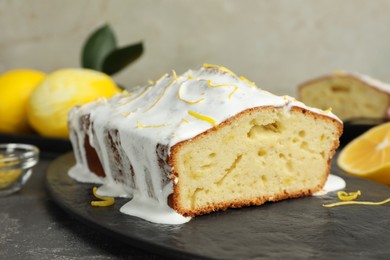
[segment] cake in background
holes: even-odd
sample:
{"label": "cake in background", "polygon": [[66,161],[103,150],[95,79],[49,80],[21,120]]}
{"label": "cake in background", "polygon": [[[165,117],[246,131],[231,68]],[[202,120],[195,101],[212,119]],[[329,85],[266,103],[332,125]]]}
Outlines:
{"label": "cake in background", "polygon": [[77,163],[69,172],[70,176],[82,182],[96,182],[104,184],[99,189],[101,195],[133,197],[130,201],[121,208],[122,212],[143,218],[149,221],[168,224],[184,223],[191,217],[229,208],[263,204],[267,202],[310,195],[322,189],[328,177],[331,160],[339,143],[339,138],[342,132],[342,122],[333,113],[309,107],[289,96],[277,96],[256,87],[254,83],[220,66],[205,64],[201,69],[188,71],[179,77],[173,70],[172,75],[165,74],[158,80],[131,93],[124,92],[109,99],[101,99],[73,109],[69,118],[70,135]]}
{"label": "cake in background", "polygon": [[344,72],[340,71],[321,77],[313,79],[302,84],[298,88],[298,99],[307,105],[325,109],[331,108],[333,113],[343,120],[347,120],[357,118],[390,118],[390,85],[362,74]]}

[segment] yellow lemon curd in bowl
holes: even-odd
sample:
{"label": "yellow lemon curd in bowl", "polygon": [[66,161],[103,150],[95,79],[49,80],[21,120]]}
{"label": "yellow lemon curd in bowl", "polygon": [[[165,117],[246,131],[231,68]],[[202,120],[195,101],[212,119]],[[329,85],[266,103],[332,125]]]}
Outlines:
{"label": "yellow lemon curd in bowl", "polygon": [[33,145],[25,144],[10,143],[6,144],[0,144],[0,197],[9,195],[15,192],[20,190],[30,177],[32,173],[32,167],[38,163],[39,157],[39,149]]}
{"label": "yellow lemon curd in bowl", "polygon": [[16,166],[21,162],[17,159],[8,161],[4,159],[6,158],[4,154],[0,154],[0,189],[3,189],[8,187],[13,184],[13,183],[19,179],[23,171],[20,169],[11,169]]}

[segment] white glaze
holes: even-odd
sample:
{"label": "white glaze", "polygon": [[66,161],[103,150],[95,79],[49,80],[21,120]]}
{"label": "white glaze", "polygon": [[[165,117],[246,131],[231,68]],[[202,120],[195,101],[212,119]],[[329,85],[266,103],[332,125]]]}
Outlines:
{"label": "white glaze", "polygon": [[131,195],[128,190],[126,186],[119,183],[105,183],[97,189],[96,194],[102,196],[112,197],[131,198]]}
{"label": "white glaze", "polygon": [[326,195],[327,193],[335,191],[344,189],[346,187],[346,183],[345,182],[341,177],[334,175],[330,174],[324,186],[321,191],[318,192],[313,194],[313,196],[319,196]]}
{"label": "white glaze", "polygon": [[125,214],[141,218],[151,222],[162,224],[183,224],[191,220],[191,217],[185,217],[177,213],[171,208],[163,205],[154,200],[146,199],[142,198],[138,196],[134,196],[133,199],[121,207],[120,211]]}
{"label": "white glaze", "polygon": [[[158,158],[156,152],[156,145],[161,144],[168,147],[168,154],[171,147],[182,141],[190,139],[213,127],[211,123],[190,115],[190,111],[209,117],[216,125],[249,108],[264,106],[282,107],[287,114],[292,107],[300,107],[322,115],[330,117],[341,122],[334,114],[317,109],[308,107],[289,96],[277,96],[256,87],[252,84],[225,70],[216,67],[210,68],[203,67],[199,70],[190,70],[181,76],[171,75],[165,75],[152,86],[145,86],[137,89],[134,93],[117,95],[107,100],[102,99],[72,110],[69,125],[77,131],[72,131],[70,138],[75,151],[77,165],[71,171],[74,178],[73,172],[84,166],[82,181],[88,180],[88,172],[85,151],[79,147],[83,147],[84,136],[88,133],[90,145],[94,147],[103,166],[106,175],[104,182],[106,188],[100,189],[101,195],[112,196],[116,195],[133,197],[132,201],[125,205],[121,211],[131,215],[135,215],[154,222],[176,224],[187,222],[188,218],[179,218],[176,213],[167,205],[167,198],[173,191],[173,181],[163,183],[163,174],[158,163]],[[124,185],[119,185],[114,179],[113,175],[118,167],[109,156],[106,150],[109,146],[107,139],[107,129],[118,129],[118,136],[113,138],[118,140],[121,144],[120,156],[128,161],[134,169],[134,181],[130,179],[130,174],[125,174]],[[78,119],[82,115],[89,115],[93,124],[86,133]],[[159,212],[164,212],[163,218],[159,220],[154,217]],[[90,172],[91,183],[94,175]],[[136,188],[129,187],[135,183]]]}
{"label": "white glaze", "polygon": [[96,175],[92,173],[84,166],[78,163],[72,167],[68,172],[68,175],[72,178],[79,182],[86,183],[91,183],[102,184],[104,183],[104,179],[99,177]]}

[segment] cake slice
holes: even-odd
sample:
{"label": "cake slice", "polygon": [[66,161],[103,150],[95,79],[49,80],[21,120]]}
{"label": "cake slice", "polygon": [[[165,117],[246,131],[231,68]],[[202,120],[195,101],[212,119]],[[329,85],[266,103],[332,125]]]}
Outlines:
{"label": "cake slice", "polygon": [[354,73],[340,72],[336,72],[332,74],[311,80],[302,84],[298,88],[298,96],[301,101],[310,106],[314,106],[323,109],[331,108],[334,113],[343,120],[366,117],[371,118],[390,118],[390,85],[374,79],[365,75]]}
{"label": "cake slice", "polygon": [[184,223],[191,217],[224,209],[262,204],[266,202],[305,196],[321,190],[329,174],[331,159],[338,145],[342,129],[342,122],[330,112],[308,107],[288,96],[279,97],[258,88],[253,83],[223,67],[205,64],[203,68],[189,71],[178,77],[174,71],[171,75],[165,75],[153,85],[140,88],[133,93],[123,93],[107,100],[103,99],[71,110],[69,121],[72,142],[77,163],[70,172],[70,176],[81,181],[104,183],[101,189],[102,195],[120,196],[127,195],[133,198],[122,208],[123,212],[158,223]]}

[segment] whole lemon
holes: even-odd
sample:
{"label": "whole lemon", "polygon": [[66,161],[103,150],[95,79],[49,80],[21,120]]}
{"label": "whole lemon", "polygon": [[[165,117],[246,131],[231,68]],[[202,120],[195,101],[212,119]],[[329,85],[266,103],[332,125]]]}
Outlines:
{"label": "whole lemon", "polygon": [[97,71],[86,69],[71,69],[62,69],[49,74],[35,89],[31,95],[28,104],[28,119],[32,127],[40,134],[47,137],[68,138],[69,133],[67,125],[67,120],[68,114],[72,107],[90,102],[100,97],[110,97],[121,91],[112,79],[112,78],[105,74]]}
{"label": "whole lemon", "polygon": [[45,76],[43,72],[27,69],[18,69],[14,70],[11,70],[0,75],[0,132],[7,133],[25,133],[31,130],[28,123],[27,116],[27,101],[33,90],[39,82],[41,82]]}

